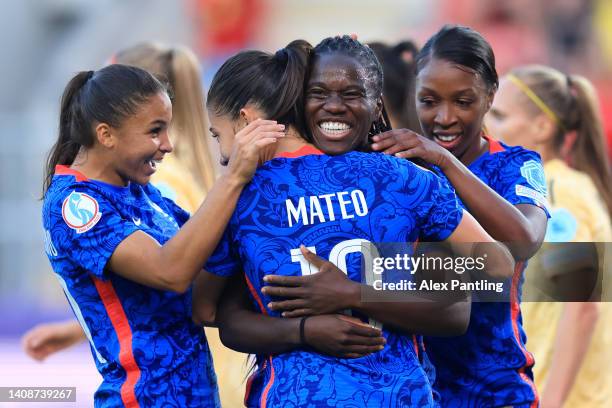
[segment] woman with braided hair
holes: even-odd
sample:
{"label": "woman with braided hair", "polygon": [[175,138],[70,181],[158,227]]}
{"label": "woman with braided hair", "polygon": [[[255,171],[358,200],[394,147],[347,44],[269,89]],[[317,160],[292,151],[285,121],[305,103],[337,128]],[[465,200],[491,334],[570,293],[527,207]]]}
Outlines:
{"label": "woman with braided hair", "polygon": [[[246,401],[248,407],[262,406],[435,406],[435,400],[427,358],[416,334],[454,335],[466,329],[468,303],[447,295],[441,301],[392,301],[362,281],[360,256],[362,244],[370,242],[411,242],[417,241],[486,242],[493,244],[489,257],[498,258],[498,267],[487,272],[508,276],[512,274],[513,260],[502,245],[496,245],[466,211],[458,211],[454,197],[442,178],[407,161],[362,151],[369,150],[369,136],[389,128],[382,111],[382,70],[372,50],[348,36],[324,39],[313,51],[305,91],[305,124],[311,144],[296,140],[290,151],[270,152],[270,160],[261,165],[250,188],[242,197],[224,238],[206,266],[207,272],[225,276],[233,275],[233,282],[222,298],[216,315],[223,343],[236,350],[257,354],[257,369],[250,379]],[[240,121],[258,115],[254,107],[263,105],[257,99],[243,107],[232,94],[243,97],[254,62],[245,54],[239,54],[226,62],[217,73],[208,95],[209,115],[214,132],[222,145],[232,138],[232,129],[239,129]],[[348,309],[381,325],[386,345],[372,350],[373,342],[368,346],[354,344],[348,338],[340,342],[348,345],[346,353],[319,346],[321,330],[315,333],[318,318]],[[231,107],[240,109],[232,122]],[[363,301],[361,294],[365,294],[372,301]]]}
{"label": "woman with braided hair", "polygon": [[375,53],[383,68],[384,77],[383,98],[392,128],[405,128],[420,132],[420,127],[414,103],[415,81],[415,58],[418,52],[418,48],[412,41],[406,40],[393,45],[389,45],[379,42],[371,42],[367,44]]}
{"label": "woman with braided hair", "polygon": [[[428,355],[436,367],[435,390],[441,394],[443,406],[475,407],[480,406],[512,406],[519,407],[537,405],[538,397],[531,372],[533,357],[525,348],[525,335],[521,325],[520,303],[521,283],[524,260],[532,256],[540,246],[546,230],[547,216],[544,177],[539,155],[523,148],[507,146],[488,136],[483,130],[483,120],[492,103],[498,84],[494,53],[489,44],[479,33],[466,27],[449,25],[444,27],[428,40],[417,56],[416,106],[424,137],[408,129],[396,129],[372,136],[372,149],[402,158],[419,159],[429,164],[436,172],[441,171],[455,189],[464,208],[469,210],[491,236],[507,245],[517,262],[512,278],[509,302],[472,302],[470,323],[464,335],[446,338],[428,336],[425,341]],[[308,306],[310,313],[321,311],[308,299],[316,297],[317,290],[326,290],[328,302],[342,305],[343,291],[328,283],[316,285],[323,278],[313,274],[308,283],[299,286],[297,297]],[[313,117],[307,102],[306,117]]]}

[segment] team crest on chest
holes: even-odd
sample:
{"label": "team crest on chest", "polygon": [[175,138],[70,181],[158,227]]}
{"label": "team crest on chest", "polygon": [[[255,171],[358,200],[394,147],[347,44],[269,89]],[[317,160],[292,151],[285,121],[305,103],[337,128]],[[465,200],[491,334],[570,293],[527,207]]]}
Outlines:
{"label": "team crest on chest", "polygon": [[79,193],[74,191],[63,201],[62,208],[62,216],[67,225],[78,233],[83,233],[91,229],[100,219],[102,214],[99,210],[98,202],[92,197],[84,193]]}

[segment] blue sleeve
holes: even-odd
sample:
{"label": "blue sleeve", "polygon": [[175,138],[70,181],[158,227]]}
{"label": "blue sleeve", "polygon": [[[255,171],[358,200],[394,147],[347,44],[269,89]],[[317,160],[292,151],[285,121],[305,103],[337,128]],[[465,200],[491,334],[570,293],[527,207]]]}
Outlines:
{"label": "blue sleeve", "polygon": [[434,173],[416,166],[408,171],[405,181],[411,200],[420,200],[416,206],[416,216],[419,223],[420,232],[420,236],[423,240],[430,241],[442,241],[449,237],[457,227],[461,221],[463,214],[463,210],[459,203],[458,199],[455,192],[448,183],[446,179],[438,176]]}
{"label": "blue sleeve", "polygon": [[547,186],[543,168],[539,154],[520,147],[514,147],[509,149],[506,154],[500,156],[501,161],[493,189],[505,199],[513,205],[522,204],[530,204],[542,208],[549,217],[547,206]]}
{"label": "blue sleeve", "polygon": [[118,245],[126,238],[134,232],[139,229],[132,221],[121,217],[113,202],[93,188],[82,182],[56,195],[51,203],[49,219],[51,227],[50,233],[57,250],[76,264],[101,279],[106,279],[104,271],[109,260]]}
{"label": "blue sleeve", "polygon": [[242,271],[240,259],[232,244],[231,233],[231,222],[226,229],[220,241],[212,255],[209,258],[204,268],[207,271],[215,275],[223,277],[228,277],[233,275]]}

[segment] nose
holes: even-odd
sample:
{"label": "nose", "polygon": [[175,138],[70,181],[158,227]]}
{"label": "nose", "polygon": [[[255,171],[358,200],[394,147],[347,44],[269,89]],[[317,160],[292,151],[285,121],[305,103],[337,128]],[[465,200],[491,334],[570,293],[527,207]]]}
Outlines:
{"label": "nose", "polygon": [[342,98],[336,93],[330,93],[325,100],[325,105],[324,103],[323,109],[331,113],[341,113],[346,111],[346,107]]}
{"label": "nose", "polygon": [[159,150],[165,153],[169,153],[173,151],[173,147],[172,143],[170,139],[168,130],[165,130],[161,136],[160,134],[160,141]]}
{"label": "nose", "polygon": [[451,105],[447,103],[443,103],[445,104],[440,104],[439,108],[436,113],[434,120],[436,124],[444,128],[448,128],[456,123],[456,117],[453,109]]}

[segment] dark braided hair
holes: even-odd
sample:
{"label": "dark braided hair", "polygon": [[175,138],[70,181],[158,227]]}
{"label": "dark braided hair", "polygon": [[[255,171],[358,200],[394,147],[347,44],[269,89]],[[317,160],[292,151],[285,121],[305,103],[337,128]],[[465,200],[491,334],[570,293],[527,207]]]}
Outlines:
{"label": "dark braided hair", "polygon": [[[380,99],[382,102],[383,78],[383,69],[373,50],[366,45],[354,39],[347,35],[342,36],[328,37],[321,41],[314,49],[313,54],[314,58],[327,53],[341,54],[355,59],[363,66],[365,73],[365,78],[366,98],[375,103]],[[374,135],[391,129],[390,122],[383,103],[381,116],[373,123],[368,136],[370,137]]]}

